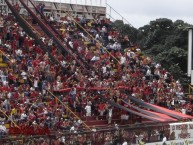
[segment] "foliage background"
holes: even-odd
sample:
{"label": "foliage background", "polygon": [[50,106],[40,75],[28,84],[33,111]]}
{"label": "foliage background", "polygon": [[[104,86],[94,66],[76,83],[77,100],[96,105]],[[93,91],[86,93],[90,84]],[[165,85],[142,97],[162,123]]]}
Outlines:
{"label": "foliage background", "polygon": [[172,20],[165,18],[160,18],[149,22],[151,23],[148,24],[143,26],[138,29],[137,29],[133,27],[128,24],[124,24],[122,20],[116,20],[113,24],[113,25],[120,33],[124,35],[128,35],[130,40],[134,45],[138,45],[144,54],[153,57],[154,61],[161,63],[161,65],[173,75],[176,80],[179,79],[184,87],[184,88],[188,88],[187,87],[190,82],[190,78],[187,77],[187,61],[188,39],[188,27],[192,27],[193,26],[181,20],[177,20],[173,22]]}

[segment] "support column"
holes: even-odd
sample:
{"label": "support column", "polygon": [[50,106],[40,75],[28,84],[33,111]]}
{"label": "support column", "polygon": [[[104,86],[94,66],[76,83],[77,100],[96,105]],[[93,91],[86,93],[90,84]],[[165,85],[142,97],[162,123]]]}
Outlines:
{"label": "support column", "polygon": [[190,78],[191,75],[191,72],[193,67],[192,66],[192,55],[193,41],[193,28],[188,28],[188,63],[187,70],[187,74]]}
{"label": "support column", "polygon": [[193,86],[193,70],[191,70],[191,86]]}

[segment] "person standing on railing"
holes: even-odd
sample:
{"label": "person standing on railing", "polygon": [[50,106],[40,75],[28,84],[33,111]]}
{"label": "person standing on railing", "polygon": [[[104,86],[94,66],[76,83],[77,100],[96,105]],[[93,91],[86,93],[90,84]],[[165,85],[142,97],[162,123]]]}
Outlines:
{"label": "person standing on railing", "polygon": [[38,6],[38,8],[42,15],[43,14],[44,16],[44,10],[45,4],[40,3]]}
{"label": "person standing on railing", "polygon": [[44,10],[45,6],[44,2],[41,7],[41,12],[44,16]]}

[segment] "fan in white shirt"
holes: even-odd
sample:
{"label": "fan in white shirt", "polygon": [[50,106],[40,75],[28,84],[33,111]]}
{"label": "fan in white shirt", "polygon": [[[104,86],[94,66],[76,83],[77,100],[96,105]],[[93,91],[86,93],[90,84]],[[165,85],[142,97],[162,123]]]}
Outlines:
{"label": "fan in white shirt", "polygon": [[184,108],[181,109],[182,114],[186,114],[186,109]]}
{"label": "fan in white shirt", "polygon": [[27,73],[24,71],[22,71],[21,75],[25,81],[26,78],[27,80]]}
{"label": "fan in white shirt", "polygon": [[125,140],[122,145],[128,145],[128,144]]}
{"label": "fan in white shirt", "polygon": [[72,49],[73,47],[73,42],[71,41],[69,41],[69,44]]}
{"label": "fan in white shirt", "polygon": [[96,56],[92,56],[94,57],[90,60],[92,61],[96,61],[100,60],[100,57]]}
{"label": "fan in white shirt", "polygon": [[16,50],[15,49],[15,53],[20,56],[22,56],[22,50],[20,49]]}
{"label": "fan in white shirt", "polygon": [[107,67],[105,66],[103,66],[102,69],[103,74],[105,74],[107,71]]}
{"label": "fan in white shirt", "polygon": [[86,116],[91,116],[91,105],[88,103],[85,108],[86,112]]}
{"label": "fan in white shirt", "polygon": [[22,113],[20,119],[23,120],[27,118],[27,115],[24,113]]}
{"label": "fan in white shirt", "polygon": [[124,64],[126,61],[126,57],[125,56],[121,56],[120,60],[120,64]]}
{"label": "fan in white shirt", "polygon": [[39,80],[38,78],[35,78],[34,83],[34,88],[38,88],[38,84]]}
{"label": "fan in white shirt", "polygon": [[[0,125],[0,131],[3,132],[7,132],[7,130],[5,126],[4,125]],[[3,122],[2,124],[4,124]]]}

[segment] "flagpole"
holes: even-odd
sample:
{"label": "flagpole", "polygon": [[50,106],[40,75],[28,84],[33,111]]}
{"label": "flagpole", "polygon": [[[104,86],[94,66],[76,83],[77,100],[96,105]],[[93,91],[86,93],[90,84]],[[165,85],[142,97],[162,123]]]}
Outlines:
{"label": "flagpole", "polygon": [[76,10],[75,14],[77,15],[77,0],[76,1]]}
{"label": "flagpole", "polygon": [[91,17],[92,15],[93,8],[92,5],[92,0],[90,0],[91,10]]}

